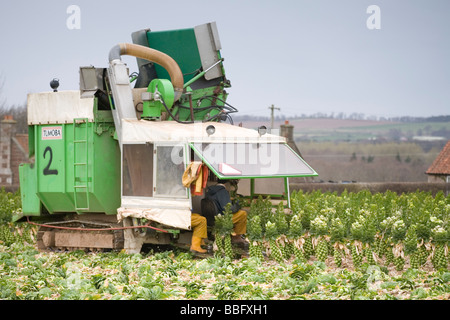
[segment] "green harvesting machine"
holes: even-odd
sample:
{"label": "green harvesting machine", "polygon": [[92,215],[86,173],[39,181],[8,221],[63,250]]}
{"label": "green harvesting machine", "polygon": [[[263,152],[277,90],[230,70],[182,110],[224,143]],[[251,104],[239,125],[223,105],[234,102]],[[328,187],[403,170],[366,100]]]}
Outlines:
{"label": "green harvesting machine", "polygon": [[[121,43],[110,49],[108,68],[80,67],[80,90],[58,91],[56,82],[51,83],[53,91],[29,94],[27,102],[27,118],[29,129],[29,155],[33,162],[21,164],[19,171],[23,213],[15,219],[25,219],[40,226],[37,236],[38,248],[42,250],[58,249],[125,250],[131,253],[140,251],[143,244],[170,244],[189,245],[191,237],[191,212],[201,213],[202,194],[183,184],[182,176],[192,163],[201,163],[207,173],[207,183],[213,183],[217,178],[239,181],[240,192],[250,197],[261,194],[264,187],[270,186],[269,194],[278,194],[289,202],[288,177],[316,176],[316,172],[297,154],[289,147],[284,137],[266,132],[265,128],[249,129],[234,125],[230,115],[238,110],[226,102],[230,83],[226,77],[216,23],[212,22],[189,29],[162,31],[140,30],[132,34],[132,43]],[[135,57],[138,71],[131,73],[122,59],[123,54]]]}

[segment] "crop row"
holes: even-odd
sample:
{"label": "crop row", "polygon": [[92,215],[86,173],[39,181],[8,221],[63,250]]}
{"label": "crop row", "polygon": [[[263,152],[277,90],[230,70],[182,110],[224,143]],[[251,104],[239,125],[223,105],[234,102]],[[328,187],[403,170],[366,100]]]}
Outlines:
{"label": "crop row", "polygon": [[[416,269],[430,265],[437,270],[448,269],[448,244],[450,237],[450,198],[439,192],[434,198],[430,193],[418,192],[398,195],[393,192],[371,194],[368,190],[355,193],[344,192],[340,195],[332,193],[294,191],[291,197],[291,210],[286,209],[282,202],[275,207],[269,198],[264,199],[260,197],[252,202],[248,214],[247,235],[250,241],[250,256],[282,262],[294,258],[304,261],[316,259],[338,267],[351,263],[354,268],[360,268],[363,263],[387,267],[394,265],[397,271],[403,271],[406,264]],[[229,224],[226,230],[221,227],[227,219],[228,212],[223,216],[219,216],[219,239],[228,239],[224,234],[231,231]],[[232,256],[229,251],[224,253]]]}
{"label": "crop row", "polygon": [[[407,266],[416,269],[432,266],[436,270],[447,270],[449,262],[450,216],[450,197],[440,193],[435,196],[425,192],[406,193],[399,195],[393,192],[377,193],[373,194],[368,191],[353,193],[344,192],[339,195],[332,193],[294,191],[291,196],[291,209],[286,208],[282,202],[274,206],[270,198],[259,198],[249,203],[247,231],[247,236],[250,242],[249,254],[262,260],[269,259],[284,262],[294,258],[300,261],[318,260],[334,266],[360,268],[363,263],[385,267],[394,266],[397,271],[402,271]],[[11,222],[11,215],[20,210],[20,193],[6,193],[3,189],[0,193],[0,243],[7,245],[19,242],[33,244],[36,229],[25,223],[19,224]],[[234,253],[230,240],[233,227],[230,212],[216,217],[216,237],[215,245],[216,255],[225,255],[233,259]]]}
{"label": "crop row", "polygon": [[21,212],[21,199],[19,191],[13,192],[6,192],[3,187],[0,191],[0,243],[8,246],[14,243],[23,243],[34,244],[35,239],[36,229],[32,225],[25,223],[12,223],[13,216]]}

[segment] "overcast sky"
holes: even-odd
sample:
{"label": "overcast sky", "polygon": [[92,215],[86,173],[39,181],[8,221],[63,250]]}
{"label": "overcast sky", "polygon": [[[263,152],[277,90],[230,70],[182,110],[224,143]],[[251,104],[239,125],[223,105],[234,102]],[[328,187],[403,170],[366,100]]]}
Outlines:
{"label": "overcast sky", "polygon": [[[155,31],[188,28],[216,20],[219,31],[226,73],[231,83],[229,102],[243,114],[270,115],[268,107],[272,104],[280,108],[275,114],[289,116],[318,113],[361,113],[378,116],[429,116],[450,114],[450,0],[259,0],[213,0],[165,1],[47,0],[32,1],[16,0],[0,2],[0,31],[1,47],[0,74],[3,84],[0,100],[9,105],[25,104],[28,93],[50,91],[49,82],[56,77],[60,79],[60,90],[79,90],[79,66],[107,67],[109,50],[117,43],[131,42],[131,33],[147,27]],[[72,15],[66,11],[70,5],[76,5],[80,10],[79,28],[69,29],[66,22]],[[137,70],[135,58],[123,57],[132,72]],[[367,11],[370,5],[377,5],[381,12]],[[368,24],[380,29],[369,29]]]}

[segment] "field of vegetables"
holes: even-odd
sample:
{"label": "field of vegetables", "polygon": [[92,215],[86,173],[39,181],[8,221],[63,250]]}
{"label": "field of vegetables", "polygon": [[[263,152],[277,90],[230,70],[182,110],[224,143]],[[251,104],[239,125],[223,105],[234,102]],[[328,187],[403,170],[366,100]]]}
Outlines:
{"label": "field of vegetables", "polygon": [[0,299],[5,300],[190,300],[367,300],[422,300],[426,299],[445,300],[450,299],[450,281],[448,243],[450,236],[450,197],[439,194],[434,197],[427,193],[419,192],[398,195],[391,192],[373,194],[366,192],[334,194],[317,191],[312,193],[294,192],[291,196],[291,210],[279,205],[274,207],[268,199],[259,198],[249,203],[247,236],[250,241],[249,256],[240,256],[229,243],[230,227],[230,212],[217,218],[213,257],[199,259],[188,252],[171,248],[164,250],[150,249],[139,254],[127,254],[123,252],[88,253],[80,250],[71,252],[38,252],[35,247],[34,238],[37,229],[26,223],[11,223],[11,213],[20,211],[20,196],[2,191],[0,195]]}

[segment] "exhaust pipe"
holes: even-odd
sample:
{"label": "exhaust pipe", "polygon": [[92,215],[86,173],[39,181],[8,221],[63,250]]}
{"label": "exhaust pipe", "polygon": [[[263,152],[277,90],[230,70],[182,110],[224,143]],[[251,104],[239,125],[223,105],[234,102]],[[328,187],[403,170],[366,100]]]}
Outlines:
{"label": "exhaust pipe", "polygon": [[168,55],[160,51],[147,47],[135,44],[122,43],[115,46],[110,50],[109,57],[109,63],[117,59],[121,60],[121,55],[129,55],[156,63],[160,65],[166,69],[170,76],[172,84],[174,88],[175,93],[175,97],[174,101],[178,100],[183,92],[184,80],[181,70],[175,60]]}

